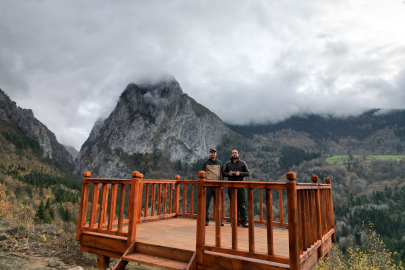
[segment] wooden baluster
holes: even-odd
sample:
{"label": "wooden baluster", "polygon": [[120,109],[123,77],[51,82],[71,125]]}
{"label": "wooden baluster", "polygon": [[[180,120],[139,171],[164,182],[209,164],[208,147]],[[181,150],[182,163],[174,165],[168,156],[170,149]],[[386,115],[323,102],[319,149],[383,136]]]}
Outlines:
{"label": "wooden baluster", "polygon": [[282,224],[284,223],[283,216],[283,204],[282,191],[280,188],[279,193],[279,202],[280,222]]}
{"label": "wooden baluster", "polygon": [[231,190],[231,202],[230,204],[232,216],[232,249],[238,249],[237,232],[237,189],[232,187]]}
{"label": "wooden baluster", "polygon": [[294,181],[296,178],[296,174],[293,172],[289,172],[285,175],[288,180],[286,184],[287,186],[287,196],[288,218],[289,245],[290,265],[290,270],[299,270],[300,264],[300,259],[298,237],[298,230],[297,193],[296,182]]}
{"label": "wooden baluster", "polygon": [[272,225],[273,219],[273,206],[272,191],[271,189],[267,189],[265,190],[266,194],[266,212],[267,232],[267,244],[268,254],[270,255],[274,255],[273,233],[273,229]]}
{"label": "wooden baluster", "polygon": [[222,213],[222,220],[224,220],[225,216],[225,192],[224,190],[226,189],[222,188],[221,189],[221,193],[222,205],[222,209],[221,207],[222,211],[221,211]]}
{"label": "wooden baluster", "polygon": [[185,216],[186,212],[187,198],[187,184],[184,184],[183,189],[183,213]]}
{"label": "wooden baluster", "polygon": [[[329,191],[330,195],[329,199],[330,211],[330,215],[331,229],[335,229],[334,220],[333,202],[332,193],[332,186],[331,186]],[[325,178],[325,182],[330,185],[331,185],[331,179],[329,178]],[[336,239],[335,232],[332,236],[332,241],[335,242],[336,242]]]}
{"label": "wooden baluster", "polygon": [[169,214],[173,213],[172,212],[172,199],[173,193],[172,195],[173,191],[173,184],[170,184],[169,197]]}
{"label": "wooden baluster", "polygon": [[215,243],[216,247],[220,247],[221,245],[221,215],[222,217],[221,210],[221,189],[217,187],[215,191],[216,192],[215,197],[216,198],[215,203],[215,211],[214,209],[215,215]]}
{"label": "wooden baluster", "polygon": [[157,215],[160,215],[161,211],[161,193],[162,185],[160,182],[158,185],[158,204],[157,211]]}
{"label": "wooden baluster", "polygon": [[263,219],[263,206],[262,193],[262,189],[259,189],[259,208],[260,220],[262,223]]}
{"label": "wooden baluster", "polygon": [[174,206],[174,211],[176,214],[175,218],[176,216],[177,218],[179,214],[179,210],[180,192],[180,176],[178,175],[176,175],[176,181],[177,181],[175,185],[175,189]]}
{"label": "wooden baluster", "polygon": [[191,187],[190,194],[190,214],[193,215],[194,213],[193,214],[194,210],[193,212],[194,200],[194,184],[189,185],[191,186],[190,189]]}
{"label": "wooden baluster", "polygon": [[[315,193],[315,210],[316,230],[316,235],[317,241],[318,241],[322,240],[322,227],[321,210],[320,195],[320,191],[318,182],[318,178],[316,175],[312,175],[314,176],[311,176],[311,180],[313,183],[318,185],[318,188]],[[322,244],[318,249],[318,255],[319,257],[323,256],[322,249]]]}
{"label": "wooden baluster", "polygon": [[97,211],[99,198],[100,184],[98,183],[94,183],[93,186],[92,202],[90,216],[89,227],[95,227],[96,222],[97,218]]}
{"label": "wooden baluster", "polygon": [[198,186],[197,209],[197,220],[196,243],[196,269],[204,269],[202,264],[203,260],[202,245],[205,244],[205,214],[206,206],[205,202],[206,192],[206,187],[204,187],[204,183],[206,179],[206,172],[201,170],[198,174],[199,179],[198,182]]}
{"label": "wooden baluster", "polygon": [[98,228],[101,229],[103,228],[104,223],[106,219],[107,205],[108,194],[109,188],[109,184],[103,183],[102,185],[102,189],[100,207],[99,215]]}
{"label": "wooden baluster", "polygon": [[119,212],[118,227],[118,231],[120,232],[122,231],[124,215],[125,201],[125,189],[126,185],[125,184],[121,184],[120,191],[120,195]]}
{"label": "wooden baluster", "polygon": [[81,198],[80,203],[79,214],[77,228],[76,240],[80,241],[80,237],[83,231],[83,226],[84,226],[86,222],[87,210],[89,191],[89,185],[86,181],[90,178],[91,174],[91,173],[87,171],[83,173],[84,176],[82,184]]}
{"label": "wooden baluster", "polygon": [[312,230],[312,243],[316,243],[317,242],[316,235],[317,230],[316,227],[316,213],[315,194],[316,196],[315,190],[310,190],[310,204],[311,218],[312,224],[311,222]]}
{"label": "wooden baluster", "polygon": [[301,207],[300,212],[301,210],[301,220],[302,226],[303,232],[302,230],[303,244],[303,251],[304,253],[307,249],[307,231],[308,229],[306,225],[307,223],[307,217],[305,209],[305,190],[300,190],[300,196],[299,196],[301,201],[300,205]]}
{"label": "wooden baluster", "polygon": [[143,174],[141,174],[141,177],[139,182],[140,188],[138,196],[139,196],[139,209],[137,222],[140,223],[141,221],[141,217],[142,203],[143,199],[142,201],[143,193]]}
{"label": "wooden baluster", "polygon": [[307,228],[306,234],[306,238],[307,242],[306,243],[306,247],[307,249],[311,247],[312,243],[311,238],[312,240],[312,233],[311,235],[312,228],[311,223],[311,219],[309,206],[310,200],[309,194],[309,190],[304,190],[305,200],[305,207],[306,225],[306,230]]}
{"label": "wooden baluster", "polygon": [[139,196],[138,197],[140,186],[139,186],[141,175],[138,171],[136,171],[132,173],[132,177],[129,201],[129,209],[128,213],[129,223],[128,228],[127,243],[127,247],[128,247],[135,241],[136,237],[136,230],[138,214]]}
{"label": "wooden baluster", "polygon": [[152,193],[151,208],[151,216],[154,216],[155,214],[155,210],[156,200],[155,196],[156,192],[155,193],[156,188],[156,184],[154,182],[152,185]]}
{"label": "wooden baluster", "polygon": [[112,230],[113,223],[115,219],[116,201],[117,197],[117,193],[118,185],[116,184],[112,184],[111,187],[111,192],[109,208],[108,228],[108,230]]}
{"label": "wooden baluster", "polygon": [[322,214],[323,230],[323,235],[327,233],[327,227],[326,223],[327,217],[325,203],[326,202],[325,197],[325,190],[323,189],[321,189],[321,198]]}
{"label": "wooden baluster", "polygon": [[253,188],[248,188],[248,221],[249,229],[248,227],[249,235],[249,252],[255,252],[255,248],[254,229],[254,209],[253,192]]}
{"label": "wooden baluster", "polygon": [[325,221],[326,229],[326,233],[329,232],[330,228],[329,223],[330,218],[329,213],[329,205],[328,190],[326,189],[324,189],[324,197],[325,213]]}
{"label": "wooden baluster", "polygon": [[164,216],[166,214],[167,200],[167,184],[164,184],[164,192],[163,207],[163,212]]}
{"label": "wooden baluster", "polygon": [[299,249],[300,255],[302,255],[304,250],[303,249],[303,232],[302,215],[301,199],[301,190],[297,190],[297,209],[298,215],[299,221],[298,219],[299,235]]}
{"label": "wooden baluster", "polygon": [[144,217],[147,217],[148,215],[149,198],[149,184],[146,184],[145,191],[145,198],[144,213]]}

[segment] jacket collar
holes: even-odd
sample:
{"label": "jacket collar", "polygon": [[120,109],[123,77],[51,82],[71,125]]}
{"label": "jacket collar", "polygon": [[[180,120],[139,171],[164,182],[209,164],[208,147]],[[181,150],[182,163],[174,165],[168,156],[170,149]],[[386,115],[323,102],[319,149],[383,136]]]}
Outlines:
{"label": "jacket collar", "polygon": [[238,163],[239,160],[239,156],[236,161],[237,162],[234,162],[232,156],[230,159],[232,163]]}

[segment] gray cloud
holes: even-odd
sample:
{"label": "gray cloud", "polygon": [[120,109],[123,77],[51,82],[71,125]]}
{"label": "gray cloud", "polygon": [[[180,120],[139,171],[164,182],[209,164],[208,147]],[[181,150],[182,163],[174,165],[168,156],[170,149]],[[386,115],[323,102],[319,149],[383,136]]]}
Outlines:
{"label": "gray cloud", "polygon": [[330,113],[341,116],[357,114],[369,108],[401,109],[405,107],[405,61],[404,38],[405,9],[400,0],[385,3],[375,0],[344,1],[318,0],[307,2],[294,0],[282,1],[158,1],[45,1],[1,1],[0,16],[0,87],[22,107],[33,109],[35,116],[55,132],[60,141],[79,148],[87,137],[95,121],[100,117],[105,118],[115,106],[120,94],[129,82],[141,82],[144,77],[152,77],[165,72],[172,74],[179,81],[183,91],[216,113],[226,122],[243,124],[250,122],[278,121],[297,113]]}

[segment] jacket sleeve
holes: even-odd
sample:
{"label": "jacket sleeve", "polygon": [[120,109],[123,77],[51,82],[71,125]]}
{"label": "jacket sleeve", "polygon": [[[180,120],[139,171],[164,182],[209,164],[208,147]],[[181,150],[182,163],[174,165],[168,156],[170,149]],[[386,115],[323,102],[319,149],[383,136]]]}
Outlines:
{"label": "jacket sleeve", "polygon": [[240,172],[240,176],[247,177],[249,177],[249,171],[247,166],[245,162],[244,163],[242,167],[242,171]]}
{"label": "jacket sleeve", "polygon": [[225,165],[225,167],[223,172],[223,176],[225,177],[229,177],[229,167],[227,162]]}
{"label": "jacket sleeve", "polygon": [[202,170],[205,171],[206,166],[206,162],[204,160],[202,167],[201,171]]}

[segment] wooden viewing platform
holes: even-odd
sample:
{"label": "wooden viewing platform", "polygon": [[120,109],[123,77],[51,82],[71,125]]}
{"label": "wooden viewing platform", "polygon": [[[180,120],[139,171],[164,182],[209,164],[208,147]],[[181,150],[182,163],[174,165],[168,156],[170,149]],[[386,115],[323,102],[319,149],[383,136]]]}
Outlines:
{"label": "wooden viewing platform", "polygon": [[[134,171],[132,179],[93,179],[90,172],[84,172],[76,238],[80,243],[81,251],[98,254],[97,268],[102,269],[108,267],[110,257],[119,259],[113,270],[125,269],[129,261],[166,269],[313,269],[320,259],[327,255],[335,239],[331,183],[329,178],[325,179],[326,184],[319,184],[317,175],[311,177],[312,183],[295,183],[295,173],[289,171],[286,183],[215,181],[207,181],[205,172],[200,171],[198,181],[181,180],[178,175],[175,180],[144,180],[142,174]],[[237,188],[247,188],[248,197],[248,229],[237,225],[237,200],[226,201],[224,188],[231,188],[232,198],[236,197]],[[217,200],[214,202],[210,225],[205,227],[205,192],[207,187],[215,187]],[[273,213],[273,204],[278,205],[280,210]],[[260,215],[254,216],[254,208],[259,209]],[[126,201],[125,189],[130,190]],[[229,216],[225,215],[226,209],[230,209]],[[221,227],[221,219],[225,222],[225,226]]]}

